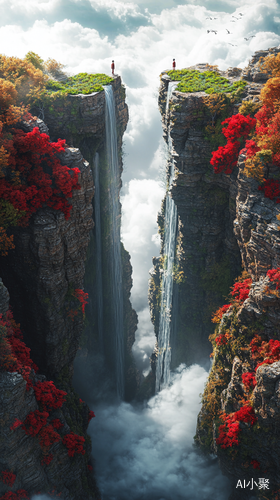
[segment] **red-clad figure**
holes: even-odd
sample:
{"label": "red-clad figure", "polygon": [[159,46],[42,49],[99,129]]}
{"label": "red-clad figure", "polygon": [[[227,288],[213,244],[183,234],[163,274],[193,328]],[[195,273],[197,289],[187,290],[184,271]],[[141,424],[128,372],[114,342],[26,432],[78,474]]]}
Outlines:
{"label": "red-clad figure", "polygon": [[112,60],[111,68],[112,70],[112,75],[114,75],[114,68],[115,70],[114,60]]}
{"label": "red-clad figure", "polygon": [[173,69],[174,71],[176,67],[176,63],[174,58],[173,60]]}

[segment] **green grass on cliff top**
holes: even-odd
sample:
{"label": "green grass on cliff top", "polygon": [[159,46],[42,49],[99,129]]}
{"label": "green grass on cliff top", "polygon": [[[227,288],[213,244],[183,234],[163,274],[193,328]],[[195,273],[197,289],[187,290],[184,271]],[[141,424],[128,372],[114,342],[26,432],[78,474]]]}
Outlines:
{"label": "green grass on cliff top", "polygon": [[72,77],[68,77],[65,81],[58,82],[53,80],[49,80],[46,85],[46,90],[51,93],[59,91],[63,94],[69,94],[73,95],[82,94],[89,94],[95,92],[99,92],[104,90],[102,86],[110,83],[115,80],[105,74],[96,74],[80,73]]}
{"label": "green grass on cliff top", "polygon": [[181,70],[171,70],[167,72],[173,82],[174,81],[179,80],[176,90],[183,92],[198,92],[203,91],[208,94],[219,93],[231,93],[233,96],[242,91],[247,84],[247,82],[241,80],[233,83],[221,76],[216,71],[207,71],[201,72],[198,70],[192,70],[185,69]]}

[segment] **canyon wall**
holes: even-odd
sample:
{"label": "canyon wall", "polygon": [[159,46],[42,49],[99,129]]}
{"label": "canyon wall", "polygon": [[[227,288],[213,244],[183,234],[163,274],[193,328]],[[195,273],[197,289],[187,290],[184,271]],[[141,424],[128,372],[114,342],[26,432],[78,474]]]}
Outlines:
{"label": "canyon wall", "polygon": [[[230,500],[253,498],[278,498],[279,478],[279,361],[257,368],[255,386],[250,388],[243,382],[242,375],[251,376],[257,364],[250,347],[250,341],[258,334],[264,350],[280,339],[279,324],[279,293],[275,284],[266,276],[267,270],[280,267],[279,224],[279,205],[264,196],[258,189],[259,183],[243,174],[246,155],[240,154],[237,167],[231,174],[214,174],[210,163],[211,153],[224,143],[212,145],[205,131],[209,117],[203,102],[204,92],[185,93],[174,90],[166,114],[166,104],[169,76],[163,71],[159,92],[159,102],[165,142],[170,134],[172,146],[171,157],[167,164],[167,180],[170,174],[171,160],[175,162],[175,179],[171,188],[171,195],[177,207],[178,223],[172,311],[174,327],[171,331],[171,369],[182,363],[204,363],[213,349],[208,339],[210,333],[214,350],[213,364],[202,399],[202,408],[199,415],[195,442],[204,452],[216,455],[223,471],[230,479],[232,486]],[[226,108],[226,114],[220,114],[218,123],[238,112],[239,107],[248,100],[261,104],[259,93],[270,75],[262,72],[258,64],[259,58],[280,52],[280,47],[256,52],[245,69],[230,68],[226,71],[215,70],[231,82],[244,80],[248,83],[236,102]],[[165,205],[164,199],[157,221],[161,238],[161,256],[153,258],[153,267],[150,272],[149,297],[151,317],[158,337],[161,296],[161,276],[164,271],[163,239],[164,235]],[[242,269],[252,281],[248,299],[238,307],[226,313],[216,331],[211,319],[212,314],[224,304],[236,277],[241,274]],[[220,446],[215,442],[222,430],[221,414],[226,416],[241,409],[249,414],[239,423],[238,446]],[[157,345],[151,358],[152,374],[149,380],[149,392],[153,391],[157,358]],[[271,163],[265,170],[265,178],[273,178],[278,171]],[[201,71],[212,70],[207,64],[198,64],[189,68]],[[270,491],[260,487],[259,477],[266,478]],[[254,493],[243,487],[253,481]],[[256,417],[251,416],[251,403]]]}
{"label": "canyon wall", "polygon": [[[104,304],[109,294],[110,283],[104,279],[108,262],[108,243],[106,239],[110,226],[108,219],[108,171],[106,155],[105,124],[105,100],[104,91],[87,95],[70,96],[43,109],[31,108],[32,114],[43,117],[19,123],[20,128],[27,132],[38,126],[41,133],[48,133],[51,142],[61,138],[67,139],[65,152],[56,154],[62,164],[72,168],[78,167],[80,190],[72,191],[70,219],[66,220],[62,212],[46,207],[40,208],[31,218],[27,228],[17,227],[13,229],[15,249],[9,251],[8,256],[0,258],[1,294],[0,302],[3,316],[7,310],[9,300],[15,320],[20,326],[25,344],[30,350],[30,356],[39,368],[38,374],[32,370],[30,375],[33,385],[40,381],[52,380],[57,388],[67,393],[66,400],[62,407],[49,412],[51,417],[61,420],[63,435],[74,433],[84,438],[84,451],[71,457],[60,440],[46,450],[54,456],[49,464],[42,462],[47,453],[39,444],[38,438],[26,434],[22,428],[10,429],[16,418],[23,421],[30,412],[40,409],[32,388],[28,388],[26,382],[19,373],[0,372],[1,416],[1,443],[0,464],[1,470],[11,471],[17,476],[12,491],[26,490],[29,495],[40,492],[58,494],[65,500],[99,499],[100,495],[92,472],[91,441],[86,432],[90,418],[88,405],[82,401],[72,385],[74,359],[80,356],[85,360],[90,354],[98,352],[96,325],[96,299],[98,292],[95,281],[96,251],[93,201],[94,191],[93,174],[95,153],[99,151],[100,159],[103,269],[103,280]],[[122,260],[124,311],[125,367],[125,399],[131,399],[134,395],[140,380],[134,364],[131,351],[138,319],[129,299],[132,286],[130,256],[122,246]],[[122,138],[128,119],[128,111],[125,102],[125,91],[119,76],[114,78],[113,86],[116,108],[119,168],[119,189],[121,185],[122,161],[121,155]],[[114,332],[109,308],[107,314],[108,328],[104,329],[105,361],[108,370],[114,379],[114,367],[110,362],[110,344]],[[89,303],[86,307],[84,320],[80,304],[73,294],[77,288],[89,293]],[[0,481],[0,495],[12,489],[5,484]]]}

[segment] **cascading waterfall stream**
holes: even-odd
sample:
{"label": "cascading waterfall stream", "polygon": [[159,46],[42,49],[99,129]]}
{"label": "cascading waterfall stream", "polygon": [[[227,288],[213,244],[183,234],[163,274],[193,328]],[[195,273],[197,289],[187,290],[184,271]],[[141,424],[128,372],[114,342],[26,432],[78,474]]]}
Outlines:
{"label": "cascading waterfall stream", "polygon": [[[162,276],[161,289],[161,306],[159,323],[158,346],[158,350],[156,370],[156,393],[160,391],[163,387],[169,384],[170,378],[171,346],[170,347],[171,318],[173,290],[173,271],[175,255],[175,251],[177,224],[177,208],[170,194],[170,190],[174,179],[174,162],[171,151],[172,147],[170,134],[168,130],[168,158],[171,162],[168,191],[166,195],[164,234],[164,246],[163,250],[164,260],[164,268]],[[169,106],[169,99],[178,82],[169,82],[167,95],[166,108],[166,122]]]}
{"label": "cascading waterfall stream", "polygon": [[123,399],[124,393],[124,369],[123,306],[122,273],[120,230],[119,222],[120,218],[119,193],[119,168],[117,144],[117,135],[115,111],[115,102],[113,90],[111,85],[103,87],[105,92],[106,111],[105,116],[107,157],[109,166],[109,175],[110,211],[111,209],[110,217],[112,222],[111,227],[111,268],[110,272],[111,276],[111,293],[115,349],[115,371],[117,394],[120,399]]}
{"label": "cascading waterfall stream", "polygon": [[94,175],[95,193],[94,198],[95,220],[96,248],[96,275],[97,297],[97,322],[99,342],[99,348],[102,355],[104,351],[103,338],[103,296],[102,273],[102,255],[101,232],[100,202],[100,195],[99,172],[99,154],[96,152],[94,160]]}

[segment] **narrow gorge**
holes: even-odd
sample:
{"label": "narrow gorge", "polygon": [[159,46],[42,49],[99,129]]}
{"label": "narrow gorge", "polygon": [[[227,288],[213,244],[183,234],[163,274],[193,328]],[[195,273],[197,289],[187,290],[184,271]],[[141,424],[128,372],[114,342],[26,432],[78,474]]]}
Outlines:
{"label": "narrow gorge", "polygon": [[[1,151],[0,210],[6,242],[0,249],[0,377],[1,465],[0,500],[17,500],[42,495],[63,500],[126,500],[125,479],[117,497],[101,489],[95,471],[94,430],[88,433],[89,422],[96,417],[87,396],[91,394],[106,407],[105,392],[109,393],[115,406],[149,421],[146,413],[172,385],[178,373],[193,366],[210,371],[203,391],[193,450],[186,449],[185,455],[191,456],[198,469],[212,471],[218,478],[217,462],[229,485],[223,500],[280,499],[279,455],[280,359],[279,301],[280,273],[279,204],[280,200],[277,106],[273,132],[276,142],[262,142],[274,114],[267,111],[270,101],[266,84],[273,76],[275,89],[280,87],[275,73],[263,70],[261,58],[269,56],[276,61],[280,51],[279,47],[256,52],[246,68],[228,68],[225,72],[207,63],[161,73],[158,100],[166,149],[166,190],[157,219],[161,245],[160,255],[153,258],[150,274],[148,299],[155,336],[155,347],[151,357],[151,370],[145,378],[137,368],[132,351],[138,319],[131,303],[132,271],[130,257],[121,240],[121,204],[123,137],[128,121],[125,88],[119,76],[92,75],[95,82],[88,83],[86,73],[79,77],[88,90],[73,85],[71,93],[58,78],[46,84],[46,92],[30,99],[30,110],[15,116],[22,89],[6,77],[13,102],[3,98],[1,143],[9,152],[7,158]],[[197,493],[166,491],[166,500],[211,500],[203,486]],[[162,499],[163,491],[151,488],[144,500]],[[43,201],[35,196],[45,188],[38,172],[45,176],[49,189]],[[144,498],[141,487],[135,485],[135,499]],[[254,158],[256,174],[252,175],[250,158]],[[146,437],[135,426],[140,442]],[[251,482],[255,486],[253,494],[246,485]],[[33,160],[36,168],[26,175]],[[262,111],[262,99],[266,99],[266,111]],[[52,168],[47,152],[52,152]]]}

